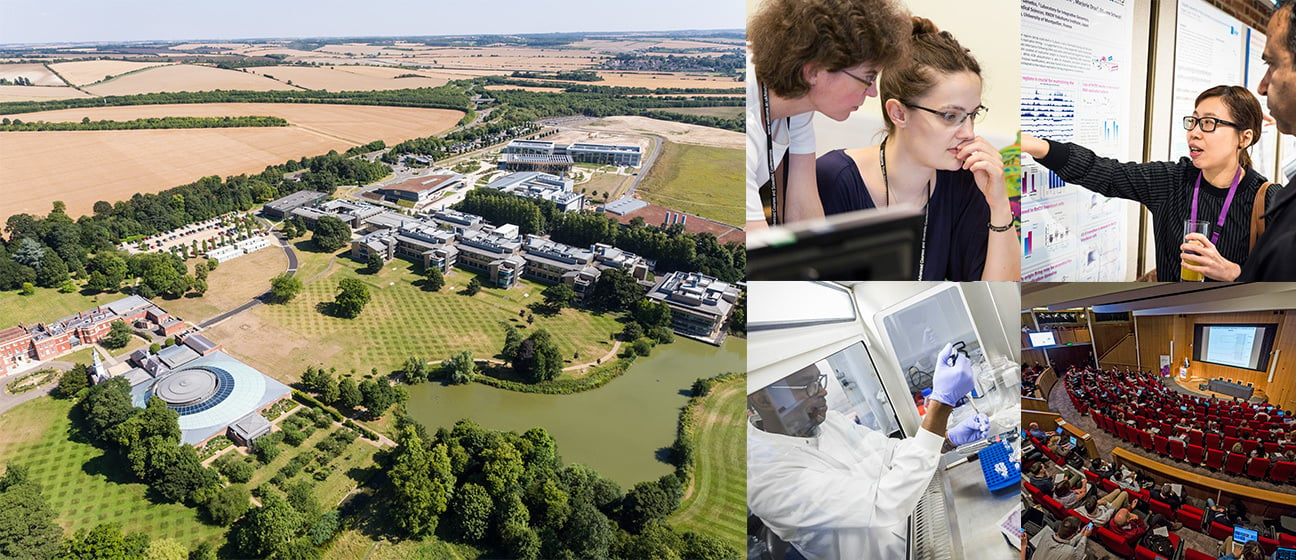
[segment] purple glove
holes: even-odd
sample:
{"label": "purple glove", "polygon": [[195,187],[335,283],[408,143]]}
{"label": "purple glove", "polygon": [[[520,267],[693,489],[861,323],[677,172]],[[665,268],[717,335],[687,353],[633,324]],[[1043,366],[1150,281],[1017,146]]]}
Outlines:
{"label": "purple glove", "polygon": [[947,437],[952,444],[959,446],[977,441],[986,438],[990,424],[988,417],[984,414],[977,414],[966,419],[958,425],[948,430]]}
{"label": "purple glove", "polygon": [[[938,362],[933,374],[931,398],[946,405],[953,406],[973,389],[974,385],[973,375],[969,359],[965,354],[953,351],[953,343],[947,343],[938,355]],[[947,365],[952,354],[955,358],[953,365]]]}

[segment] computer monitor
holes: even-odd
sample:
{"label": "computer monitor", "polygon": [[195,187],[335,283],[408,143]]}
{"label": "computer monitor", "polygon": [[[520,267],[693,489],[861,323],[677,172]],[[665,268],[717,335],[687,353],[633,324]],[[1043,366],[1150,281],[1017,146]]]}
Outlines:
{"label": "computer monitor", "polygon": [[1070,440],[1070,444],[1073,448],[1074,447],[1078,445],[1078,441],[1076,437],[1072,436],[1068,439]]}
{"label": "computer monitor", "polygon": [[1274,557],[1274,560],[1296,560],[1296,549],[1281,547],[1276,550]]}
{"label": "computer monitor", "polygon": [[777,227],[749,235],[747,241],[747,276],[749,280],[916,280],[925,221],[923,211],[910,207],[888,207],[840,214],[817,220]]}
{"label": "computer monitor", "polygon": [[1064,433],[1064,429],[1060,426],[1059,425],[1056,429],[1056,433],[1059,435],[1061,435]]}
{"label": "computer monitor", "polygon": [[1057,345],[1053,331],[1041,331],[1039,332],[1029,332],[1028,335],[1029,340],[1032,347],[1044,347]]}
{"label": "computer monitor", "polygon": [[1234,526],[1233,541],[1239,544],[1244,544],[1258,539],[1258,532],[1255,530],[1251,530],[1241,526]]}

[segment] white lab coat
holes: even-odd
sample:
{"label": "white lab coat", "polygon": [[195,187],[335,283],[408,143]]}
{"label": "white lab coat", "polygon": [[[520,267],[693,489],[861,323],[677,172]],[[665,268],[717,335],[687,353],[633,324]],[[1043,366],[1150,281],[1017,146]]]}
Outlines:
{"label": "white lab coat", "polygon": [[794,545],[808,560],[903,559],[906,551],[907,520],[931,480],[939,460],[942,437],[921,428],[913,439],[896,440],[854,423],[838,412],[829,411],[817,437],[801,438],[768,433],[748,425],[748,507],[780,538]]}

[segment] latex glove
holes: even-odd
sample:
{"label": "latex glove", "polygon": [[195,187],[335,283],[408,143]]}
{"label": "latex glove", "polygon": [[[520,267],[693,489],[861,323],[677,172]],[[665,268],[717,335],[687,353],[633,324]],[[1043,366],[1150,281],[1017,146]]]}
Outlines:
{"label": "latex glove", "polygon": [[[932,379],[932,392],[930,398],[952,407],[961,399],[973,390],[974,382],[970,361],[966,355],[953,351],[953,343],[947,343],[938,355],[938,361]],[[956,359],[953,365],[947,365],[951,352],[955,355]]]}
{"label": "latex glove", "polygon": [[956,446],[960,446],[966,444],[975,442],[985,438],[987,435],[990,425],[988,418],[985,414],[977,414],[966,419],[958,425],[953,428],[949,429],[947,436],[950,442]]}

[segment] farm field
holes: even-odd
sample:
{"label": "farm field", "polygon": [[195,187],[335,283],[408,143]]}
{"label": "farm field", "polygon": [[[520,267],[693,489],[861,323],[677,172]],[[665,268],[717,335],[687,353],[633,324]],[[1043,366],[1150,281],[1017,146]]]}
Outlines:
{"label": "farm field", "polygon": [[72,87],[64,86],[7,86],[0,86],[0,102],[23,101],[37,101],[55,99],[65,99],[83,97],[89,97],[89,95]]}
{"label": "farm field", "polygon": [[[456,268],[446,275],[446,286],[439,292],[428,292],[413,284],[418,267],[398,258],[374,276],[357,272],[363,265],[343,255],[321,268],[318,261],[326,255],[299,252],[304,258],[298,274],[305,284],[302,294],[288,304],[259,306],[208,329],[208,337],[221,341],[232,354],[284,383],[295,382],[308,364],[327,364],[347,373],[352,367],[365,374],[374,366],[383,374],[398,368],[410,354],[438,361],[459,350],[471,350],[475,358],[490,358],[499,352],[505,338],[501,323],[514,323],[525,337],[536,328],[547,328],[554,336],[562,356],[569,359],[578,351],[582,363],[602,356],[612,347],[612,334],[622,329],[615,314],[596,315],[569,309],[553,317],[535,316],[535,325],[529,325],[518,314],[528,304],[541,300],[544,286],[525,279],[508,291],[489,287],[470,297],[459,293],[475,274]],[[321,303],[332,302],[339,279],[356,277],[371,287],[372,300],[355,321],[328,316],[317,311]]]}
{"label": "farm field", "polygon": [[261,91],[298,89],[254,74],[205,66],[181,64],[156,67],[126,75],[86,88],[91,93],[99,96],[122,95],[163,92],[230,90],[242,90]]}
{"label": "farm field", "polygon": [[418,77],[395,78],[396,75],[417,73],[398,69],[374,68],[386,71],[387,77],[368,73],[353,72],[352,69],[361,67],[342,66],[329,68],[321,67],[306,67],[280,66],[272,67],[249,68],[249,72],[264,76],[270,76],[284,83],[291,81],[293,85],[315,90],[338,91],[370,91],[435,87],[443,85],[450,80],[446,78]]}
{"label": "farm field", "polygon": [[652,134],[664,137],[667,141],[682,144],[690,144],[722,148],[745,149],[745,136],[739,132],[682,123],[672,122],[637,116],[617,116],[599,119],[583,126],[605,128],[611,131],[620,131]]}
{"label": "farm field", "polygon": [[125,73],[161,65],[168,65],[172,63],[159,61],[155,62],[140,62],[113,60],[86,60],[51,64],[51,68],[57,72],[73,85],[84,85],[100,81],[109,75],[116,76]]}
{"label": "farm field", "polygon": [[[78,121],[85,117],[116,120],[168,116],[220,116],[265,115],[282,117],[292,123],[289,127],[208,129],[18,132],[0,133],[0,168],[7,170],[0,182],[0,205],[6,215],[22,212],[46,214],[54,200],[66,201],[71,217],[89,213],[95,200],[117,201],[139,192],[156,192],[210,175],[226,176],[242,173],[259,173],[268,165],[339,150],[381,139],[390,145],[408,139],[436,134],[452,128],[463,113],[449,110],[367,106],[284,104],[186,104],[72,109],[22,114],[23,120]],[[58,183],[48,181],[51,168],[60,171]],[[69,165],[69,154],[77,154]]]}
{"label": "farm field", "polygon": [[744,162],[743,150],[728,148],[722,148],[665,142],[661,155],[636,192],[639,198],[667,208],[691,213],[722,223],[738,226],[744,224],[742,178]]}
{"label": "farm field", "polygon": [[740,550],[745,534],[744,512],[746,480],[745,378],[740,377],[712,387],[712,391],[695,408],[695,461],[694,478],[691,492],[678,509],[666,519],[678,529],[691,530],[727,541]]}
{"label": "farm field", "polygon": [[19,77],[23,77],[31,81],[32,86],[66,86],[67,84],[42,64],[34,63],[23,63],[19,64],[0,64],[0,78],[12,81]]}

